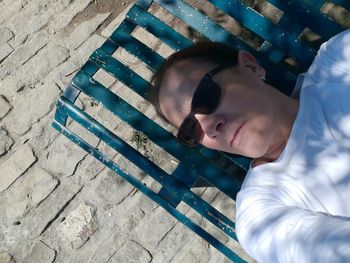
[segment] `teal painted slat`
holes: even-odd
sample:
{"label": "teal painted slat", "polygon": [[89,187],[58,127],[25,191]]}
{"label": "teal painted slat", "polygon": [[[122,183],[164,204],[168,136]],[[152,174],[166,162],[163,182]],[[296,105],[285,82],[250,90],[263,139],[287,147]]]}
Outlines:
{"label": "teal painted slat", "polygon": [[136,4],[142,8],[146,10],[150,7],[153,1],[154,0],[139,0],[134,4]]}
{"label": "teal painted slat", "polygon": [[[179,35],[176,32],[161,22],[156,18],[149,14],[143,16],[142,10],[136,8],[131,10],[130,11],[130,17],[138,17],[137,21],[133,21],[148,30],[152,31],[151,33],[160,38],[165,42],[166,42],[166,39],[174,37],[178,39]],[[295,76],[290,75],[290,73],[283,71],[277,66],[276,66],[271,63],[266,61],[267,60],[260,55],[260,61],[263,61],[263,65],[270,69],[271,74],[273,82],[282,87],[283,86],[287,88],[282,92],[289,93],[293,86],[294,86]],[[211,40],[225,42],[237,48],[242,48],[247,50],[254,54],[254,52],[250,47],[240,40],[234,37],[230,34],[224,29],[211,21],[207,21],[212,23],[205,28],[212,26],[212,30],[209,31],[215,33]],[[172,46],[175,48],[182,48],[190,44],[190,42],[184,38],[182,38],[178,46]],[[156,26],[152,26],[148,27],[147,24],[152,22],[157,22]],[[275,60],[275,62],[279,62],[280,58]],[[206,34],[207,32],[203,31],[200,33]],[[128,33],[128,28],[124,30]],[[258,58],[259,61],[259,55],[255,54]],[[168,42],[167,44],[172,44]],[[273,54],[272,59],[274,55],[276,54]]]}
{"label": "teal painted slat", "polygon": [[348,0],[332,0],[332,2],[343,7],[349,11],[350,11],[350,1]]}
{"label": "teal painted slat", "polygon": [[164,1],[160,0],[155,0],[159,5],[166,9],[178,18],[210,40],[220,42],[225,42],[238,49],[252,50],[248,45],[239,39],[233,36],[221,26],[212,20],[208,17],[199,12],[189,5],[181,1],[177,0]]}
{"label": "teal painted slat", "polygon": [[[227,13],[239,21],[259,35],[283,50],[287,53],[301,61],[302,65],[307,63],[311,63],[315,51],[299,43],[295,36],[291,36],[285,33],[285,32],[253,10],[249,9],[238,1],[217,1],[211,0],[210,2],[222,10],[227,10]],[[233,38],[232,35],[223,28],[206,16],[198,12],[193,8],[187,4],[179,0],[164,2],[160,0],[155,1],[186,23],[213,41],[230,42],[230,44],[240,49],[243,48],[249,50],[250,48],[244,43],[236,38]]]}
{"label": "teal painted slat", "polygon": [[148,82],[136,73],[119,61],[113,57],[109,55],[101,49],[97,49],[91,56],[91,60],[97,64],[101,68],[130,88],[135,92],[144,98],[146,97],[146,93],[148,88]]}
{"label": "teal painted slat", "polygon": [[[122,47],[127,51],[134,56],[138,58],[151,68],[155,70],[155,69],[159,68],[164,58],[152,49],[148,47],[137,39],[125,32],[121,26],[119,29],[114,32],[110,38],[115,45]],[[122,23],[130,23],[129,21],[125,21]]]}
{"label": "teal painted slat", "polygon": [[314,8],[319,10],[326,0],[307,0],[303,1],[306,2],[314,7]]}
{"label": "teal painted slat", "polygon": [[344,30],[344,27],[338,24],[326,15],[320,12],[320,7],[319,3],[324,1],[317,1],[316,7],[313,5],[303,0],[291,0],[287,1],[275,0],[268,0],[269,2],[285,12],[285,14],[282,18],[279,24],[280,24],[290,32],[300,34],[302,30],[306,27],[310,28],[314,32],[318,34],[323,37],[323,41],[327,40],[334,35]]}
{"label": "teal painted slat", "polygon": [[264,41],[262,45],[260,46],[258,50],[260,54],[269,58],[275,63],[279,63],[284,59],[285,55],[282,51],[276,48],[270,43],[268,41]]}
{"label": "teal painted slat", "polygon": [[190,169],[196,169],[198,173],[223,192],[227,195],[234,199],[241,186],[241,182],[237,180],[225,172],[212,165],[210,161],[194,149],[190,148],[178,143],[174,138],[172,134],[168,132],[128,104],[112,92],[108,90],[98,82],[85,73],[80,70],[72,81],[75,86],[91,97],[107,109],[136,129],[138,130],[142,130],[150,139],[176,158],[187,163],[192,163],[193,165]]}
{"label": "teal painted slat", "polygon": [[[296,77],[291,73],[280,67],[280,66],[273,63],[271,61],[254,50],[245,43],[228,32],[222,27],[194,9],[186,4],[177,0],[166,2],[159,0],[155,0],[161,5],[180,19],[196,29],[210,40],[213,41],[223,42],[237,49],[243,49],[248,51],[255,56],[260,64],[266,69],[268,69],[269,79],[274,86],[279,87],[280,91],[287,94],[290,94],[295,84]],[[195,14],[197,15],[190,15]]]}
{"label": "teal painted slat", "polygon": [[251,8],[236,0],[229,0],[225,1],[215,0],[209,0],[212,4],[232,17],[246,27],[258,35],[283,51],[287,54],[295,59],[303,65],[310,65],[317,51],[302,43],[298,40],[297,36],[290,34],[278,25],[273,24],[272,22]]}
{"label": "teal painted slat", "polygon": [[350,11],[350,1],[348,0],[315,0],[304,0],[307,2],[313,5],[318,9],[319,9],[325,4],[323,3],[329,2],[333,3],[342,7]]}
{"label": "teal painted slat", "polygon": [[135,7],[131,8],[126,17],[131,21],[150,32],[164,43],[175,50],[179,50],[184,48],[192,44],[190,40],[183,36],[172,28],[167,25],[156,17],[137,6],[133,6]]}
{"label": "teal painted slat", "polygon": [[[188,166],[184,165],[180,162],[173,173],[172,174],[175,178],[182,177],[185,173],[187,178],[183,178],[186,180],[186,185],[189,189],[192,188],[193,184],[197,181],[200,176],[194,169],[188,169]],[[165,187],[162,187],[159,192],[159,195],[166,199],[167,200],[176,208],[181,201],[181,199],[178,195],[175,195],[172,191]]]}

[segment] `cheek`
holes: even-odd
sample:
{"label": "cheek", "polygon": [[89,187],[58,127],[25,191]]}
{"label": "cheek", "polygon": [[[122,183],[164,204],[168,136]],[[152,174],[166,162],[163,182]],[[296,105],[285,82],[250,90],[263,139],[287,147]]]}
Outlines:
{"label": "cheek", "polygon": [[267,152],[270,145],[273,139],[273,127],[272,122],[268,121],[259,121],[255,123],[254,122],[250,124],[250,126],[246,127],[249,132],[245,133],[242,139],[241,145],[241,149],[244,153],[244,155],[254,158],[257,158],[262,156]]}
{"label": "cheek", "polygon": [[200,144],[206,147],[207,148],[218,150],[225,151],[225,150],[227,147],[218,141],[219,140],[209,138],[208,136],[204,136],[202,140],[201,139]]}
{"label": "cheek", "polygon": [[242,148],[243,155],[244,155],[251,158],[258,158],[266,154],[269,144],[268,144],[266,139],[261,137],[254,138],[252,137],[253,138],[248,138],[245,142],[243,147]]}

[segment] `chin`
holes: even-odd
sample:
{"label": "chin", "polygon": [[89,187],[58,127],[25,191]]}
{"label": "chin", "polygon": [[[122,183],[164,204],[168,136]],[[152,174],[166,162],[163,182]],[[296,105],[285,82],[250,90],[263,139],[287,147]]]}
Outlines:
{"label": "chin", "polygon": [[243,155],[253,159],[260,158],[266,155],[268,148],[265,144],[259,144],[253,143],[255,144],[248,147],[247,146],[246,154],[243,154]]}

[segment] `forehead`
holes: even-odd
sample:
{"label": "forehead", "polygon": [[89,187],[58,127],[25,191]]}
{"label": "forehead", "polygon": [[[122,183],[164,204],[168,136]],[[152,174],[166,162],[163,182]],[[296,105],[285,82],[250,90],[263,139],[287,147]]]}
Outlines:
{"label": "forehead", "polygon": [[210,65],[206,62],[201,64],[192,60],[187,59],[187,60],[178,61],[167,70],[162,81],[159,96],[159,102],[160,110],[167,119],[177,127],[179,126],[186,115],[190,112],[192,96],[198,84],[206,72],[210,69]]}

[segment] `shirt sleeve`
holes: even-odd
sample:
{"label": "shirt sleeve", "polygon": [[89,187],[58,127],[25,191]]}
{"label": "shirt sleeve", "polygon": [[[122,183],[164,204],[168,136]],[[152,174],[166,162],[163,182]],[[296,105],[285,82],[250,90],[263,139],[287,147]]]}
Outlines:
{"label": "shirt sleeve", "polygon": [[308,73],[312,78],[315,82],[327,80],[333,82],[344,81],[350,83],[350,29],[342,32],[333,37],[326,42],[322,44],[313,62],[308,71]]}
{"label": "shirt sleeve", "polygon": [[290,263],[294,262],[303,263],[307,263],[350,262],[350,219],[346,217],[334,217],[326,214],[309,211],[296,207],[288,206],[284,205],[274,193],[274,189],[268,189],[256,187],[249,187],[240,191],[237,197],[237,207],[236,224],[237,236],[239,241],[248,254],[261,263]]}

